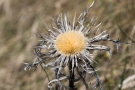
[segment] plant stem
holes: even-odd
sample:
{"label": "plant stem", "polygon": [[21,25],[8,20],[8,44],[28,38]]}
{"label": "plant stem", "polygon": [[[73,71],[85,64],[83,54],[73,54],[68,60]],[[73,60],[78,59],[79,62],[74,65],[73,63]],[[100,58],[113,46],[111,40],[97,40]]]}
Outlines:
{"label": "plant stem", "polygon": [[[55,71],[55,78],[58,79],[59,78],[57,74],[58,72],[58,68],[57,68],[53,71]],[[58,85],[56,85],[55,90],[60,90]]]}
{"label": "plant stem", "polygon": [[121,87],[120,85],[119,90],[122,90],[123,83],[125,76],[126,72],[125,74],[126,70],[127,62],[127,58],[124,63],[123,73],[121,79]]}
{"label": "plant stem", "polygon": [[70,72],[69,81],[69,87],[72,89],[70,90],[74,90],[74,68],[72,68],[72,61],[70,61],[69,64],[69,74]]}

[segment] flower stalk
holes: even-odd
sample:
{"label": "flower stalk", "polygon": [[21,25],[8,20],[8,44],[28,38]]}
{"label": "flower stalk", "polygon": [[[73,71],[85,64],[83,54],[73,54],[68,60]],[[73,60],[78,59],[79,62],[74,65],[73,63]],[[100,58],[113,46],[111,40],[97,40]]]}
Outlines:
{"label": "flower stalk", "polygon": [[69,87],[72,89],[70,90],[75,90],[74,83],[74,68],[72,68],[72,62],[70,60],[69,65],[69,75],[70,73],[69,78]]}

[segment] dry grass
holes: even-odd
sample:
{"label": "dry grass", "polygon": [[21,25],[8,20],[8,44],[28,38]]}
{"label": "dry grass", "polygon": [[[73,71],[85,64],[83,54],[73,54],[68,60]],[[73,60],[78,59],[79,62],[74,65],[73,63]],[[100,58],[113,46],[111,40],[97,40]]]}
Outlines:
{"label": "dry grass", "polygon": [[[51,21],[50,16],[55,18],[58,14],[63,13],[68,13],[72,18],[76,11],[77,15],[90,5],[91,0],[0,0],[0,90],[44,90],[47,86],[47,80],[45,74],[42,72],[40,72],[40,68],[34,72],[31,71],[27,72],[24,71],[23,68],[24,67],[23,62],[31,62],[34,57],[28,53],[32,51],[33,46],[37,43],[36,37],[32,36],[35,32],[36,34],[38,30],[46,32],[43,27],[44,25],[44,21],[51,26]],[[94,16],[98,17],[97,23],[102,22],[101,29],[100,31],[106,29],[115,39],[119,38],[123,41],[131,41],[129,37],[135,41],[135,0],[125,0],[127,1],[119,0],[96,0],[95,4],[89,14],[88,20]],[[116,50],[116,46],[110,42],[105,44],[111,48],[112,48],[112,57],[109,61],[107,54],[103,52],[99,52],[99,54],[96,58],[98,65],[94,65],[100,70],[98,72],[103,83],[104,90],[122,90],[122,83],[125,79],[135,74],[135,44],[121,46],[118,52]],[[135,85],[131,86],[132,87],[127,87],[123,90],[135,90]],[[126,35],[126,36],[120,31],[122,30]],[[84,88],[82,86],[80,89]]]}

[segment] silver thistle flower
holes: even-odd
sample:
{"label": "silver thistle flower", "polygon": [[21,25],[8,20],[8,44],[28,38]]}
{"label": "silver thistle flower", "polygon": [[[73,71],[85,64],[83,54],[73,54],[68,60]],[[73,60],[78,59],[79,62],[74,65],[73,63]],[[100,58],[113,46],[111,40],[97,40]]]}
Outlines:
{"label": "silver thistle flower", "polygon": [[[110,41],[114,42],[117,46],[117,50],[119,48],[120,44],[124,44],[119,41],[119,40],[120,39],[116,40],[111,39],[109,34],[106,33],[106,30],[99,34],[94,36],[94,37],[90,38],[89,39],[88,34],[93,32],[90,31],[96,32],[98,31],[98,27],[99,27],[101,23],[95,26],[95,23],[96,19],[94,18],[91,19],[89,25],[88,23],[85,27],[84,23],[86,19],[87,14],[93,5],[95,3],[93,2],[88,9],[81,13],[77,21],[76,20],[76,15],[75,15],[72,23],[69,18],[64,14],[64,16],[60,15],[59,16],[55,21],[55,19],[51,19],[56,23],[57,27],[54,27],[54,26],[50,29],[47,28],[47,29],[50,33],[49,37],[43,34],[35,35],[40,38],[41,43],[35,47],[34,51],[35,57],[34,62],[31,64],[25,63],[26,65],[24,69],[25,70],[31,69],[35,70],[36,69],[38,65],[45,66],[45,67],[52,66],[54,71],[55,71],[56,79],[53,80],[48,83],[48,88],[52,88],[56,87],[60,89],[64,88],[65,89],[70,89],[74,90],[75,88],[72,87],[74,82],[81,80],[82,80],[86,88],[86,90],[88,90],[90,86],[88,84],[85,79],[86,75],[92,75],[96,77],[96,83],[93,87],[94,90],[97,86],[100,86],[100,90],[102,90],[103,89],[101,83],[101,82],[96,72],[96,71],[92,65],[93,61],[94,61],[93,54],[89,52],[92,50],[103,50],[109,52],[110,52],[110,48],[106,46],[102,45],[96,45],[95,42],[106,41]],[[64,74],[63,69],[67,66],[68,66],[70,75],[69,76]],[[69,86],[67,86],[61,83],[62,80],[66,80],[65,79],[69,80]],[[56,59],[56,60],[51,62],[52,59]],[[49,62],[47,65],[46,62],[49,61]],[[75,70],[77,74],[75,76]],[[44,50],[45,52],[42,51]]]}

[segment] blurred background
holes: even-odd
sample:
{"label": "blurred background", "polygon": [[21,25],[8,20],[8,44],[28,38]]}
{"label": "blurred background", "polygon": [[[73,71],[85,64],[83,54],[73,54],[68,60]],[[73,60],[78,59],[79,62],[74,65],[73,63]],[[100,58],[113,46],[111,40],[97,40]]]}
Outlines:
{"label": "blurred background", "polygon": [[[53,21],[52,21],[50,17],[56,18],[59,14],[64,13],[68,14],[72,18],[76,12],[77,16],[92,4],[92,0],[0,0],[0,90],[46,90],[48,81],[45,74],[40,70],[40,66],[36,71],[23,71],[24,66],[23,62],[33,62],[34,56],[28,53],[32,52],[32,49],[35,44],[38,43],[38,39],[32,34],[37,33],[39,31],[46,32],[44,28],[44,22],[46,22],[50,28]],[[127,45],[122,45],[117,52],[115,43],[110,42],[106,43],[101,41],[101,43],[111,48],[112,58],[110,59],[109,55],[105,52],[100,52],[95,58],[98,63],[94,65],[98,71],[98,73],[103,84],[104,90],[135,90],[135,44]],[[99,33],[104,30],[108,30],[107,32],[111,35],[110,37],[114,39],[119,39],[123,42],[129,41],[130,42],[135,42],[135,0],[95,0],[95,4],[89,13],[87,19],[87,23],[93,16],[97,17],[97,23],[102,22]],[[84,86],[79,85],[79,90],[83,90]],[[50,77],[53,74],[49,73]]]}

